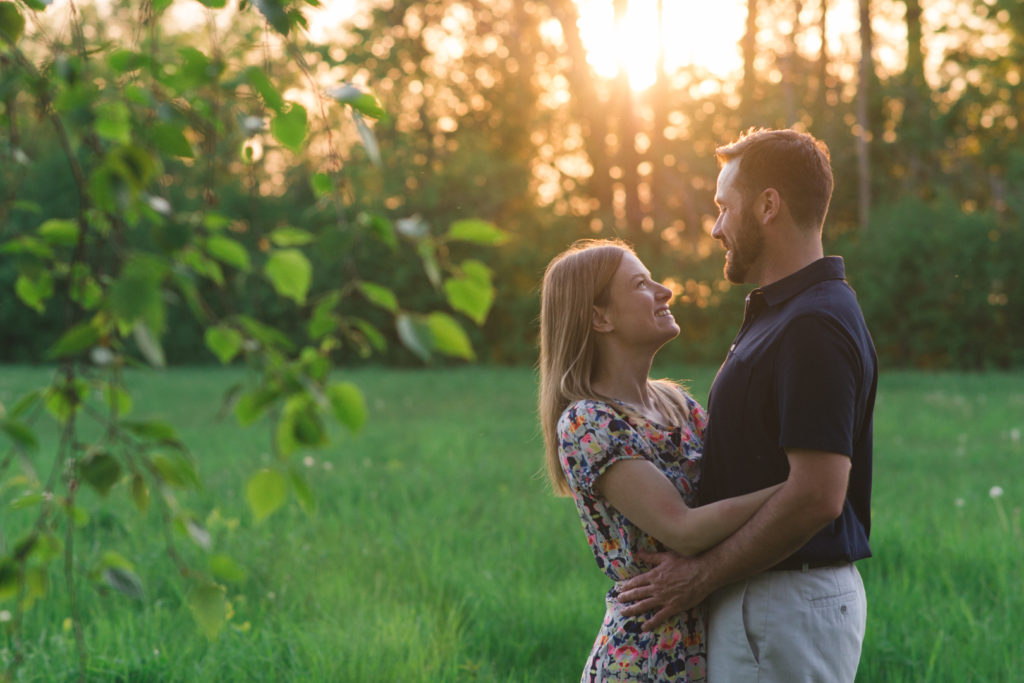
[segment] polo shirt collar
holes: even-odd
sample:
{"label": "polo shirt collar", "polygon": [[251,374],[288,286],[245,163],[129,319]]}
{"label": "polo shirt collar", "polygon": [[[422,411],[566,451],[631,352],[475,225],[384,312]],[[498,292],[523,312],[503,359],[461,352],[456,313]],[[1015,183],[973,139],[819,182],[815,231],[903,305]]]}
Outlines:
{"label": "polo shirt collar", "polygon": [[845,280],[844,260],[839,256],[826,256],[811,263],[800,270],[760,289],[766,304],[770,306],[774,306],[793,297],[817,283],[834,279]]}

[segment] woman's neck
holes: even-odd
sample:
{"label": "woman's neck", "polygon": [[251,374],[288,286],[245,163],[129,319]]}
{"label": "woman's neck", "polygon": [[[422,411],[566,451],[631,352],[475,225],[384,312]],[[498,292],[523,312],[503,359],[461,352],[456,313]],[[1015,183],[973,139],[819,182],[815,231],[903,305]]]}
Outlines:
{"label": "woman's neck", "polygon": [[608,360],[599,360],[592,376],[591,385],[595,392],[605,397],[625,403],[638,409],[647,409],[650,405],[650,396],[648,388],[649,375],[653,357],[641,358],[637,357],[631,358],[615,355],[604,357]]}

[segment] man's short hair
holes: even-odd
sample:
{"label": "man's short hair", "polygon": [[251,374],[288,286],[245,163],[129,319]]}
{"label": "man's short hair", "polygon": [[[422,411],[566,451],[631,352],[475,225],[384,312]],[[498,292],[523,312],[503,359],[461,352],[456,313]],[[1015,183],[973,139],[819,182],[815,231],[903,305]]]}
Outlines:
{"label": "man's short hair", "polygon": [[824,222],[834,185],[828,145],[809,134],[789,129],[759,129],[751,128],[734,141],[715,150],[720,164],[739,158],[737,181],[745,207],[766,188],[775,188],[798,226],[820,229]]}

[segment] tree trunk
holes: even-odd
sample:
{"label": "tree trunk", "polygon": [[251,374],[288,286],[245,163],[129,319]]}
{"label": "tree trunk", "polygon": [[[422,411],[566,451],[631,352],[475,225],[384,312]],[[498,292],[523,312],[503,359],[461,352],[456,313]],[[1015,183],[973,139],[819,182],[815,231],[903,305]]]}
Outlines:
{"label": "tree trunk", "polygon": [[757,17],[758,12],[757,0],[748,0],[745,32],[741,40],[741,48],[743,59],[743,78],[741,86],[741,118],[744,126],[751,125],[755,106],[754,100],[756,87],[755,59],[756,43]]}
{"label": "tree trunk", "polygon": [[[640,230],[643,215],[639,195],[639,156],[636,149],[637,121],[633,92],[624,61],[624,54],[620,53],[616,82],[615,97],[618,101],[618,106],[614,108],[619,114],[617,137],[618,142],[616,158],[616,164],[621,172],[621,185],[624,195],[624,227],[630,232],[635,233]],[[616,25],[623,26],[628,10],[628,0],[614,0]]]}
{"label": "tree trunk", "polygon": [[927,158],[930,141],[931,116],[929,94],[924,72],[924,58],[922,46],[921,3],[917,0],[905,0],[906,8],[907,48],[907,64],[904,76],[904,120],[902,128],[909,155],[907,177],[910,184],[909,191],[918,195],[923,191],[926,184],[927,166]]}
{"label": "tree trunk", "polygon": [[814,122],[816,127],[825,138],[830,137],[824,129],[828,124],[828,104],[830,83],[828,73],[828,62],[827,14],[829,7],[828,0],[821,0],[819,24],[820,46],[817,65],[817,89],[814,100]]}
{"label": "tree trunk", "polygon": [[598,208],[593,217],[609,225],[614,220],[613,191],[610,172],[610,158],[607,147],[608,129],[608,103],[600,101],[593,83],[593,75],[586,58],[586,51],[579,32],[577,7],[574,0],[553,0],[550,5],[552,13],[560,23],[566,43],[571,66],[567,73],[569,88],[577,119],[580,123],[585,149],[593,170],[587,186],[588,193],[597,201]]}
{"label": "tree trunk", "polygon": [[870,222],[871,199],[870,152],[869,143],[872,138],[868,113],[869,86],[874,72],[873,55],[873,39],[871,27],[871,0],[859,0],[860,32],[861,54],[859,66],[859,80],[856,104],[857,117],[859,128],[857,137],[858,183],[858,217],[860,230],[865,233]]}

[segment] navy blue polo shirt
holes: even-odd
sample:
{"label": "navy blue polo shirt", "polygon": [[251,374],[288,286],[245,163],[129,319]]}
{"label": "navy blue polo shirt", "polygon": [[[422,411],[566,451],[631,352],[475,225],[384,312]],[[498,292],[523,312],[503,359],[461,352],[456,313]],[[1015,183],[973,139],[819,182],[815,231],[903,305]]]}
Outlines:
{"label": "navy blue polo shirt", "polygon": [[819,563],[869,558],[870,506],[872,466],[872,421],[877,382],[877,361],[874,347],[854,292],[845,281],[844,263],[840,257],[825,257],[778,281],[748,294],[742,325],[713,383],[710,394],[700,495],[702,503],[709,503],[782,482],[790,471],[785,449],[811,449],[847,455],[852,461],[848,491],[841,516],[817,533],[805,546],[777,566],[788,569],[803,562]]}

